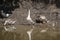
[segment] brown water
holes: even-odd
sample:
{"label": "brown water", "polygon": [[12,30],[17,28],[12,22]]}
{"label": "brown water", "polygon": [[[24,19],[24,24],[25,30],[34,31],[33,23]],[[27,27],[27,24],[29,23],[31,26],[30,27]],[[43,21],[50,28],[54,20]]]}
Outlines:
{"label": "brown water", "polygon": [[[0,27],[0,40],[29,40],[29,35],[28,37],[27,31],[28,31],[33,28],[32,27],[31,25],[18,25],[20,26],[16,26],[16,30],[15,30],[12,32],[8,32],[4,31],[3,27]],[[31,36],[32,40],[60,40],[60,32],[58,32],[50,28],[45,32],[41,32],[41,30],[46,29],[48,27],[44,27],[43,25],[41,26],[35,26],[31,35],[32,37]],[[45,26],[46,26],[46,25],[45,24]],[[42,27],[43,27],[43,28],[42,29]]]}

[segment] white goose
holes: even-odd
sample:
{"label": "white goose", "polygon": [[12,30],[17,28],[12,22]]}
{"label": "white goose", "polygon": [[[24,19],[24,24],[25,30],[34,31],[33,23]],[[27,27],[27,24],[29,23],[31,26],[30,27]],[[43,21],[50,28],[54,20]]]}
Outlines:
{"label": "white goose", "polygon": [[30,9],[28,12],[28,15],[26,19],[30,22],[35,23],[31,18],[30,15]]}
{"label": "white goose", "polygon": [[29,40],[31,40],[31,36],[33,29],[32,29],[28,31],[27,30],[28,37],[29,35]]}
{"label": "white goose", "polygon": [[11,25],[16,23],[16,20],[8,19],[4,22],[4,25],[10,24]]}
{"label": "white goose", "polygon": [[45,22],[43,23],[49,23],[49,20],[45,17],[47,16],[41,15],[40,14],[40,18]]}

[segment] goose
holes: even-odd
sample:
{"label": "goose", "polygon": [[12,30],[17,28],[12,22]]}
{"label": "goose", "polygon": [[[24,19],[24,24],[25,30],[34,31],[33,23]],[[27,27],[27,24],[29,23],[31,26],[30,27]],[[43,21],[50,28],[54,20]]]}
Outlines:
{"label": "goose", "polygon": [[42,22],[43,23],[48,23],[48,22],[47,18],[43,15],[40,15],[40,19]]}
{"label": "goose", "polygon": [[11,27],[4,27],[4,30],[7,31],[11,31],[17,28],[13,27],[15,26]]}
{"label": "goose", "polygon": [[5,19],[4,25],[10,24],[11,25],[15,24],[16,22],[16,20],[8,19],[6,21]]}
{"label": "goose", "polygon": [[30,16],[30,9],[28,12],[28,15],[26,19],[30,22],[35,23]]}
{"label": "goose", "polygon": [[32,28],[31,30],[27,31],[28,37],[29,35],[29,40],[31,40],[31,34],[33,30]]}

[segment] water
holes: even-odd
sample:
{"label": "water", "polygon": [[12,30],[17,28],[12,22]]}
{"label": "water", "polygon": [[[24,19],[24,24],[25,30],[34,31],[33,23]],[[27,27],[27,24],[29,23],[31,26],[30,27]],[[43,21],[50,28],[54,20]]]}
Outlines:
{"label": "water", "polygon": [[[60,33],[55,31],[57,31],[49,30],[49,29],[48,30],[44,28],[43,28],[45,25],[44,26],[42,25],[42,27],[41,27],[40,26],[38,27],[38,26],[33,26],[33,29],[32,26],[29,25],[19,25],[19,26],[16,26],[16,29],[15,32],[6,32],[6,31],[4,31],[4,29],[0,27],[0,40],[28,40],[29,39],[29,40],[43,40],[44,39],[44,40],[60,40]],[[41,31],[44,33],[41,33]],[[42,30],[42,29],[44,29]],[[44,30],[46,30],[44,31]],[[47,30],[47,31],[46,31]],[[27,35],[28,34],[28,35]]]}
{"label": "water", "polygon": [[27,30],[28,37],[29,35],[29,40],[31,40],[31,36],[33,29],[32,29],[28,31]]}

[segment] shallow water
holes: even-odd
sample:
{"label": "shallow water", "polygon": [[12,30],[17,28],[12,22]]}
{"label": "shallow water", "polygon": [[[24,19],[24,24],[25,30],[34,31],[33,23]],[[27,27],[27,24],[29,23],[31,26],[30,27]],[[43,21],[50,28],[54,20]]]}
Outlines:
{"label": "shallow water", "polygon": [[[28,37],[27,31],[31,30],[33,28],[32,25],[19,25],[17,26],[18,25],[15,26],[16,28],[17,29],[11,32],[7,32],[2,28],[4,27],[0,27],[0,40],[29,40],[29,35]],[[42,32],[40,31],[44,29],[45,31],[46,28],[41,28],[45,26],[40,27],[42,26],[37,26],[35,27],[34,28],[31,34],[31,40],[60,40],[60,32],[58,32],[50,28],[48,28],[49,29],[45,32]]]}

